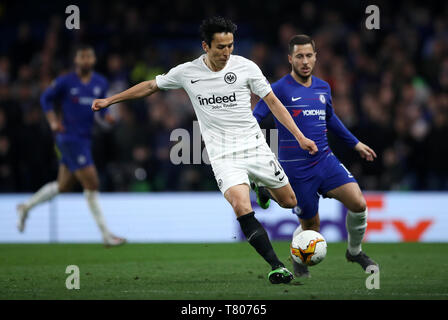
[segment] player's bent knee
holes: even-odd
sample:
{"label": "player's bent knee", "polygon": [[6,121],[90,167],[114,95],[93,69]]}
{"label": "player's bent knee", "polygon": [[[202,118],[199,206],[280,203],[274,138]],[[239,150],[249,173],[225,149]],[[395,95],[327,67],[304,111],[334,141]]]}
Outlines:
{"label": "player's bent knee", "polygon": [[59,188],[58,192],[59,190],[59,193],[65,193],[69,192],[68,189],[64,188]]}
{"label": "player's bent knee", "polygon": [[250,201],[249,203],[245,203],[248,201],[245,201],[237,197],[234,197],[230,202],[231,205],[236,215],[239,216],[249,213],[253,211],[250,205]]}
{"label": "player's bent knee", "polygon": [[294,208],[297,204],[297,200],[294,194],[293,194],[286,197],[285,197],[278,202],[281,207],[284,208]]}
{"label": "player's bent knee", "polygon": [[251,207],[244,204],[239,203],[233,204],[232,202],[232,206],[235,213],[238,217],[249,213],[253,211]]}
{"label": "player's bent knee", "polygon": [[83,181],[82,185],[84,189],[95,191],[97,191],[99,188],[99,184],[98,180],[94,179],[90,179],[92,180],[84,181]]}
{"label": "player's bent knee", "polygon": [[66,193],[70,191],[69,185],[62,184],[58,184],[58,192],[61,193]]}
{"label": "player's bent knee", "polygon": [[364,212],[367,208],[366,202],[364,198],[365,197],[360,197],[358,200],[351,205],[351,208],[348,208],[353,212]]}
{"label": "player's bent knee", "polygon": [[96,183],[92,183],[89,189],[90,190],[98,191],[99,189],[99,184],[97,181]]}

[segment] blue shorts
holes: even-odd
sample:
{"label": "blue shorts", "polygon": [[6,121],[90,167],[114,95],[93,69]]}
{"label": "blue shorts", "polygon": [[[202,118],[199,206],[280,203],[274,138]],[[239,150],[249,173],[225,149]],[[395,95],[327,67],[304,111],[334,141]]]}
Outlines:
{"label": "blue shorts", "polygon": [[320,195],[326,196],[327,192],[340,186],[352,182],[358,183],[352,175],[336,157],[332,152],[322,159],[314,166],[305,170],[300,168],[300,162],[281,162],[283,168],[289,179],[292,188],[296,196],[298,205],[293,209],[293,213],[297,214],[300,219],[309,219],[314,217],[318,212],[318,207]]}
{"label": "blue shorts", "polygon": [[60,163],[61,163],[67,166],[70,172],[74,172],[75,171],[93,164],[93,160],[91,152],[91,140],[87,139],[70,139],[58,137],[57,136],[56,141],[57,148],[60,153]]}

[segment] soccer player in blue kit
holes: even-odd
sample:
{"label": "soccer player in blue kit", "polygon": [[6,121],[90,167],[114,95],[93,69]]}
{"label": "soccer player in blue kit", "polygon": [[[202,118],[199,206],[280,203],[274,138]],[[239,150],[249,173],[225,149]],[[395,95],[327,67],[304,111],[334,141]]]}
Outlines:
{"label": "soccer player in blue kit", "polygon": [[[367,209],[366,202],[357,182],[353,176],[336,157],[329,148],[326,131],[330,130],[349,147],[357,151],[361,157],[372,162],[376,156],[375,152],[356,138],[343,124],[334,112],[332,104],[331,90],[328,83],[312,75],[313,68],[316,62],[316,53],[314,41],[308,35],[296,35],[289,41],[289,53],[288,58],[292,68],[291,72],[272,85],[273,91],[291,114],[297,125],[307,137],[315,141],[319,151],[315,154],[311,155],[300,148],[289,132],[274,118],[278,129],[279,143],[279,160],[285,172],[289,179],[296,196],[298,205],[292,210],[299,218],[300,224],[294,232],[294,236],[305,230],[312,230],[319,231],[320,223],[318,210],[319,194],[327,197],[336,199],[343,203],[348,210],[346,221],[348,236],[348,248],[346,252],[346,260],[360,264],[364,270],[370,265],[378,265],[361,250],[361,244],[367,225]],[[251,184],[257,194],[257,200],[262,208],[268,208],[270,199],[275,199],[266,188]],[[254,108],[253,113],[258,122],[265,118],[271,111],[261,99]],[[296,276],[309,277],[309,272],[306,266],[300,265],[293,260],[294,272]]]}
{"label": "soccer player in blue kit", "polygon": [[[117,246],[123,244],[126,240],[116,236],[110,232],[106,225],[102,212],[98,203],[98,195],[99,181],[97,172],[93,162],[91,151],[91,133],[94,122],[94,114],[90,107],[94,99],[104,98],[108,89],[108,83],[104,77],[93,71],[96,60],[93,48],[84,44],[77,48],[74,59],[75,71],[59,77],[41,94],[41,104],[51,129],[55,135],[56,144],[60,154],[60,161],[57,180],[47,183],[42,187],[26,202],[18,205],[17,209],[18,217],[18,222],[17,226],[20,232],[23,232],[29,212],[34,206],[51,199],[60,193],[69,192],[77,180],[82,185],[89,208],[101,232],[105,247]],[[53,103],[57,101],[62,104],[62,121],[55,111]]]}

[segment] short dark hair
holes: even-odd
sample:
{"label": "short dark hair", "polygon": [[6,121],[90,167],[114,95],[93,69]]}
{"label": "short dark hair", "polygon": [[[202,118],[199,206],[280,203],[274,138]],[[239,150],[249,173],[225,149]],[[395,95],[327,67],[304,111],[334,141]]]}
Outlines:
{"label": "short dark hair", "polygon": [[289,54],[292,54],[295,45],[300,45],[311,44],[313,48],[313,51],[316,51],[315,47],[315,43],[310,36],[303,34],[299,34],[301,35],[296,35],[291,38],[289,42]]}
{"label": "short dark hair", "polygon": [[82,51],[89,50],[93,50],[91,51],[95,52],[93,46],[89,45],[91,44],[83,43],[79,43],[81,44],[76,44],[71,47],[70,50],[70,56],[72,60],[76,58],[77,54]]}
{"label": "short dark hair", "polygon": [[92,45],[85,43],[81,43],[83,44],[78,44],[75,48],[74,53],[76,54],[80,51],[88,50],[92,50],[93,52],[95,51]]}
{"label": "short dark hair", "polygon": [[210,46],[213,39],[214,34],[223,32],[226,33],[230,33],[234,34],[237,30],[237,26],[229,19],[218,16],[208,18],[202,21],[200,28],[201,39],[205,42]]}

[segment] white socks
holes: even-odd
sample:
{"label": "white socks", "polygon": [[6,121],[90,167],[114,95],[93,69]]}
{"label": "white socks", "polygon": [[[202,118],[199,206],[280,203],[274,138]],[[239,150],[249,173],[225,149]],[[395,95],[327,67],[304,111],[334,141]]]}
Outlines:
{"label": "white socks", "polygon": [[301,226],[301,224],[299,224],[299,225],[296,229],[293,234],[293,239],[296,235],[300,234],[303,230]]}
{"label": "white socks", "polygon": [[25,206],[25,210],[28,211],[37,205],[43,202],[50,200],[59,193],[58,185],[57,181],[53,181],[48,183],[43,186],[24,204]]}
{"label": "white socks", "polygon": [[348,250],[351,255],[358,255],[361,251],[361,245],[367,226],[367,219],[368,211],[366,207],[366,211],[357,213],[348,210],[346,218],[346,226],[348,234]]}
{"label": "white socks", "polygon": [[101,210],[98,203],[98,191],[84,190],[84,194],[87,200],[88,205],[93,216],[101,232],[104,239],[108,239],[111,235],[107,227]]}
{"label": "white socks", "polygon": [[[367,228],[367,219],[368,211],[366,207],[366,211],[357,213],[348,210],[346,218],[346,225],[348,236],[348,249],[351,255],[358,255],[361,251],[361,246],[364,235]],[[300,224],[296,229],[293,234],[293,238],[297,235],[303,231],[303,230]]]}
{"label": "white socks", "polygon": [[[84,193],[90,210],[101,232],[104,239],[108,239],[111,235],[109,231],[106,226],[102,213],[97,200],[98,196],[98,191],[85,190]],[[37,191],[24,205],[27,212],[37,205],[52,199],[54,197],[59,193],[59,190],[57,180],[46,184]]]}

